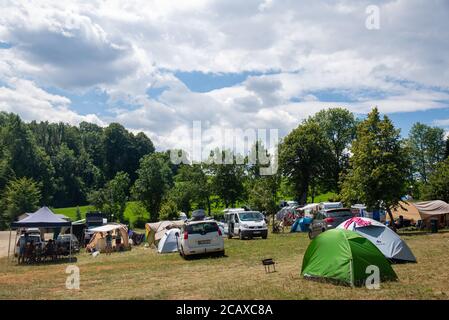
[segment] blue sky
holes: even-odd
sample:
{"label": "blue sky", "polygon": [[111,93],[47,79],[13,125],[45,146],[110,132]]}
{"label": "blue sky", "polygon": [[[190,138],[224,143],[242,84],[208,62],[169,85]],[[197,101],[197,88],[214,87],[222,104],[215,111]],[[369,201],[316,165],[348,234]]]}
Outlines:
{"label": "blue sky", "polygon": [[[134,132],[144,131],[160,149],[189,147],[193,121],[200,121],[206,134],[208,146],[219,145],[220,132],[226,128],[255,129],[279,129],[280,138],[299,124],[302,120],[324,108],[345,107],[363,118],[374,105],[389,116],[405,137],[415,121],[438,126],[449,132],[449,34],[448,3],[443,1],[387,0],[378,3],[379,15],[373,18],[366,10],[372,1],[273,1],[269,0],[225,1],[212,0],[111,2],[55,1],[45,0],[23,4],[14,0],[8,0],[1,3],[0,31],[0,110],[18,113],[24,120],[61,121],[76,124],[87,120],[103,126],[118,121]],[[367,22],[378,21],[376,29],[369,27]]]}

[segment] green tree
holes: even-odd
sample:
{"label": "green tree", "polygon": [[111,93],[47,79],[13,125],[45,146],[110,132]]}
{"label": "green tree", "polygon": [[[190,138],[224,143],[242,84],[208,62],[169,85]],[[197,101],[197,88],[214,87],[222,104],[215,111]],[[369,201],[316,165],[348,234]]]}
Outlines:
{"label": "green tree", "polygon": [[80,176],[81,172],[84,168],[87,171],[87,167],[82,168],[78,166],[78,159],[75,155],[73,150],[68,147],[64,142],[57,152],[52,158],[52,162],[55,170],[55,183],[57,187],[53,196],[53,204],[57,207],[64,207],[69,206],[72,204],[84,204],[86,201],[87,191],[83,180]]}
{"label": "green tree", "polygon": [[80,208],[77,206],[76,213],[76,221],[78,221],[82,219]]}
{"label": "green tree", "polygon": [[[235,206],[237,201],[244,199],[244,171],[245,169],[243,164],[239,164],[238,157],[229,151],[221,151],[217,149],[213,152],[213,155],[209,161],[209,165],[208,170],[210,170],[212,177],[212,188],[215,194],[218,195],[223,202],[226,208]],[[216,158],[214,162],[212,161],[212,157]]]}
{"label": "green tree", "polygon": [[136,168],[130,167],[130,157],[132,153],[132,145],[131,136],[127,130],[121,125],[117,123],[112,123],[104,130],[104,141],[105,163],[105,171],[107,179],[112,179],[118,171],[122,171],[133,174]]}
{"label": "green tree", "polygon": [[449,158],[449,135],[446,140],[445,155],[445,159]]}
{"label": "green tree", "polygon": [[34,212],[38,209],[41,199],[41,193],[39,184],[32,179],[24,177],[12,180],[7,184],[4,194],[4,199],[7,216],[10,221],[14,221],[19,215],[29,212]]}
{"label": "green tree", "polygon": [[140,167],[137,171],[138,177],[132,188],[132,193],[135,199],[141,201],[147,211],[149,212],[151,221],[157,221],[159,216],[159,212],[162,201],[167,191],[169,190],[173,183],[172,172],[165,156],[160,153],[152,153],[154,154],[144,156],[140,162]]}
{"label": "green tree", "polygon": [[420,178],[426,183],[430,174],[432,173],[437,163],[438,163],[444,159],[445,149],[444,130],[440,128],[427,126],[418,122],[414,124],[410,131],[408,139],[408,144],[410,148],[413,171],[419,174]]}
{"label": "green tree", "polygon": [[129,189],[130,183],[130,179],[128,174],[124,172],[118,172],[115,177],[106,184],[104,188],[94,192],[90,195],[89,199],[91,203],[95,207],[99,210],[103,211],[115,220],[121,222],[125,222],[124,215],[128,199]]}
{"label": "green tree", "polygon": [[369,114],[366,120],[362,121],[358,126],[357,131],[357,138],[353,142],[351,150],[353,154],[350,160],[350,169],[343,180],[341,194],[343,201],[347,204],[358,202],[364,204],[371,209],[385,208],[392,220],[391,208],[398,206],[402,196],[406,194],[407,190],[410,164],[406,149],[400,139],[399,130],[395,129],[390,119],[386,116],[381,121],[378,109],[374,108]]}
{"label": "green tree", "polygon": [[160,211],[160,219],[163,220],[175,220],[179,219],[179,213],[178,208],[176,202],[172,199],[167,199],[162,203]]}
{"label": "green tree", "polygon": [[282,172],[294,187],[296,193],[296,197],[300,204],[305,204],[310,186],[315,186],[328,176],[329,168],[329,159],[331,159],[331,152],[327,137],[322,129],[316,121],[309,119],[300,125],[286,136],[280,145],[279,150],[279,166]]}
{"label": "green tree", "polygon": [[426,200],[436,200],[434,199],[442,200],[449,203],[449,158],[446,158],[445,160],[436,165],[434,172],[430,173],[428,184],[424,186],[423,191],[423,198]]}
{"label": "green tree", "polygon": [[248,201],[251,208],[252,209],[266,212],[268,215],[275,214],[278,208],[278,204],[277,191],[279,187],[279,183],[280,179],[278,175],[272,175],[259,178],[253,182],[248,193]]}
{"label": "green tree", "polygon": [[24,177],[29,177],[38,182],[42,183],[42,197],[44,202],[48,204],[50,203],[55,187],[54,184],[54,169],[52,165],[51,160],[43,148],[39,147],[33,134],[19,116],[12,114],[6,114],[2,113],[2,125],[0,128],[0,158],[7,161],[11,178],[15,177],[19,178]]}
{"label": "green tree", "polygon": [[173,196],[173,200],[177,203],[179,209],[187,213],[191,211],[192,205],[196,204],[197,208],[208,208],[209,215],[211,211],[211,204],[210,200],[211,192],[211,185],[207,176],[200,164],[184,164],[179,167],[178,172],[174,179],[176,183],[175,190],[172,192],[177,196]]}
{"label": "green tree", "polygon": [[332,157],[329,162],[331,174],[329,176],[330,178],[326,185],[330,190],[339,192],[339,184],[340,174],[345,172],[349,165],[349,149],[352,141],[355,139],[357,122],[353,113],[346,109],[342,108],[331,108],[329,109],[321,110],[312,117],[324,131],[326,137],[327,137]]}

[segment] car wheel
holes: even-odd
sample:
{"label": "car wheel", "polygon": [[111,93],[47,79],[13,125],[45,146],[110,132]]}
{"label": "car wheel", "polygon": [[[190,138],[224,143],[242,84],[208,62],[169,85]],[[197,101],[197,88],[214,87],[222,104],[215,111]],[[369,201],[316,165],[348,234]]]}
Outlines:
{"label": "car wheel", "polygon": [[243,235],[241,231],[239,231],[239,239],[242,240],[244,239]]}
{"label": "car wheel", "polygon": [[309,239],[312,240],[313,239],[312,232],[313,231],[309,231],[308,234]]}
{"label": "car wheel", "polygon": [[262,236],[262,239],[267,239],[267,234],[266,234]]}

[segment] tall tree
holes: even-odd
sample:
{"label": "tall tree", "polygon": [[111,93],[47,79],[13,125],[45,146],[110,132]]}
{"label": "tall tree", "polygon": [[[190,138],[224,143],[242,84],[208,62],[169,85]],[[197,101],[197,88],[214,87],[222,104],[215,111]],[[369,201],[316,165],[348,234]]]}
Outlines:
{"label": "tall tree", "polygon": [[[212,187],[216,195],[218,195],[224,203],[225,207],[234,206],[240,200],[244,199],[244,187],[243,183],[244,179],[244,165],[237,162],[237,156],[227,150],[220,151],[218,149],[214,151],[214,157],[221,157],[221,161],[216,161],[210,164],[209,169],[212,174]],[[230,159],[229,163],[225,162],[226,157]]]}
{"label": "tall tree", "polygon": [[185,212],[189,212],[194,202],[200,208],[207,208],[210,214],[211,210],[211,204],[210,200],[211,192],[211,184],[201,165],[199,164],[184,164],[179,167],[177,175],[175,176],[176,188],[173,192],[177,195],[174,199],[177,204],[178,208]]}
{"label": "tall tree", "polygon": [[81,122],[79,126],[80,126],[80,132],[83,146],[85,150],[89,156],[92,160],[93,164],[102,171],[103,171],[105,163],[105,159],[104,136],[103,128],[95,124],[86,122]]}
{"label": "tall tree", "polygon": [[353,154],[350,160],[350,169],[343,181],[341,194],[343,199],[346,204],[350,204],[355,202],[364,203],[368,208],[373,209],[385,208],[392,220],[391,208],[398,206],[402,196],[406,195],[408,184],[407,184],[410,165],[408,156],[399,135],[399,130],[395,129],[390,119],[386,116],[381,120],[378,109],[374,108],[369,114],[366,120],[359,124],[357,130],[357,138],[353,142],[351,150]]}
{"label": "tall tree", "polygon": [[115,177],[106,184],[105,187],[97,191],[92,192],[89,196],[90,203],[96,207],[96,208],[109,215],[110,219],[120,222],[125,222],[124,215],[128,199],[130,183],[130,179],[128,174],[124,172],[118,172]]}
{"label": "tall tree", "polygon": [[154,154],[147,155],[142,158],[140,162],[140,166],[137,172],[138,177],[132,188],[132,193],[135,199],[139,200],[144,205],[145,209],[149,212],[151,221],[158,221],[160,207],[165,194],[173,184],[172,172],[165,156],[160,153],[152,153]]}
{"label": "tall tree", "polygon": [[436,165],[435,171],[430,174],[428,184],[424,186],[423,195],[424,200],[433,200],[438,199],[449,203],[449,158],[446,158],[445,160]]}
{"label": "tall tree", "polygon": [[446,139],[445,155],[445,159],[449,158],[449,135]]}
{"label": "tall tree", "polygon": [[78,168],[78,160],[73,150],[63,143],[54,157],[52,157],[52,161],[55,171],[55,183],[57,186],[56,190],[53,196],[53,204],[57,207],[62,207],[69,206],[72,204],[85,204],[87,191],[83,180],[80,176],[80,170],[87,169],[87,168]]}
{"label": "tall tree", "polygon": [[322,129],[316,121],[310,119],[305,121],[285,137],[279,148],[279,165],[282,172],[294,186],[296,193],[296,197],[300,204],[305,204],[306,202],[310,185],[316,184],[323,180],[328,173],[329,167],[329,159],[331,159],[329,142]]}
{"label": "tall tree", "polygon": [[9,166],[10,173],[12,174],[11,178],[16,177],[28,177],[42,183],[42,194],[43,200],[46,204],[50,204],[54,189],[54,169],[52,165],[51,160],[44,150],[38,146],[32,132],[18,115],[10,114],[4,115],[3,124],[0,129],[0,143],[1,159],[7,159]]}
{"label": "tall tree", "polygon": [[408,142],[410,147],[413,170],[418,173],[420,177],[425,183],[428,181],[428,177],[433,171],[437,163],[438,163],[444,159],[445,149],[444,130],[437,127],[431,127],[418,122],[414,124],[409,133]]}
{"label": "tall tree", "polygon": [[132,153],[132,145],[131,136],[127,130],[121,125],[117,123],[111,123],[104,131],[105,164],[106,177],[109,180],[113,178],[118,171],[123,171],[133,175],[136,168],[132,167],[130,161],[130,157]]}
{"label": "tall tree", "polygon": [[4,194],[4,206],[6,210],[7,215],[10,221],[14,221],[19,215],[26,213],[30,213],[34,212],[38,209],[41,199],[41,195],[40,186],[32,179],[25,177],[23,177],[18,179],[12,180],[7,184]]}
{"label": "tall tree", "polygon": [[331,167],[330,173],[330,178],[326,187],[334,191],[339,192],[339,184],[340,174],[345,172],[349,165],[349,150],[351,143],[355,137],[356,133],[357,120],[355,118],[353,113],[346,109],[340,108],[333,108],[320,111],[313,116],[313,118],[324,131],[326,137],[327,137],[332,157],[331,161],[328,162]]}

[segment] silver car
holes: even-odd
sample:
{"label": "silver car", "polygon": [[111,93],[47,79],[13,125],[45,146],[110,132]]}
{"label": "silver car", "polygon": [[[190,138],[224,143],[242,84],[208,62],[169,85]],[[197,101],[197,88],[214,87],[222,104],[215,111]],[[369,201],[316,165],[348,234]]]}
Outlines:
{"label": "silver car", "polygon": [[347,208],[339,208],[337,209],[332,209],[319,211],[315,216],[309,228],[309,238],[312,239],[321,233],[326,231],[326,230],[335,228],[344,221],[353,217],[351,210]]}

